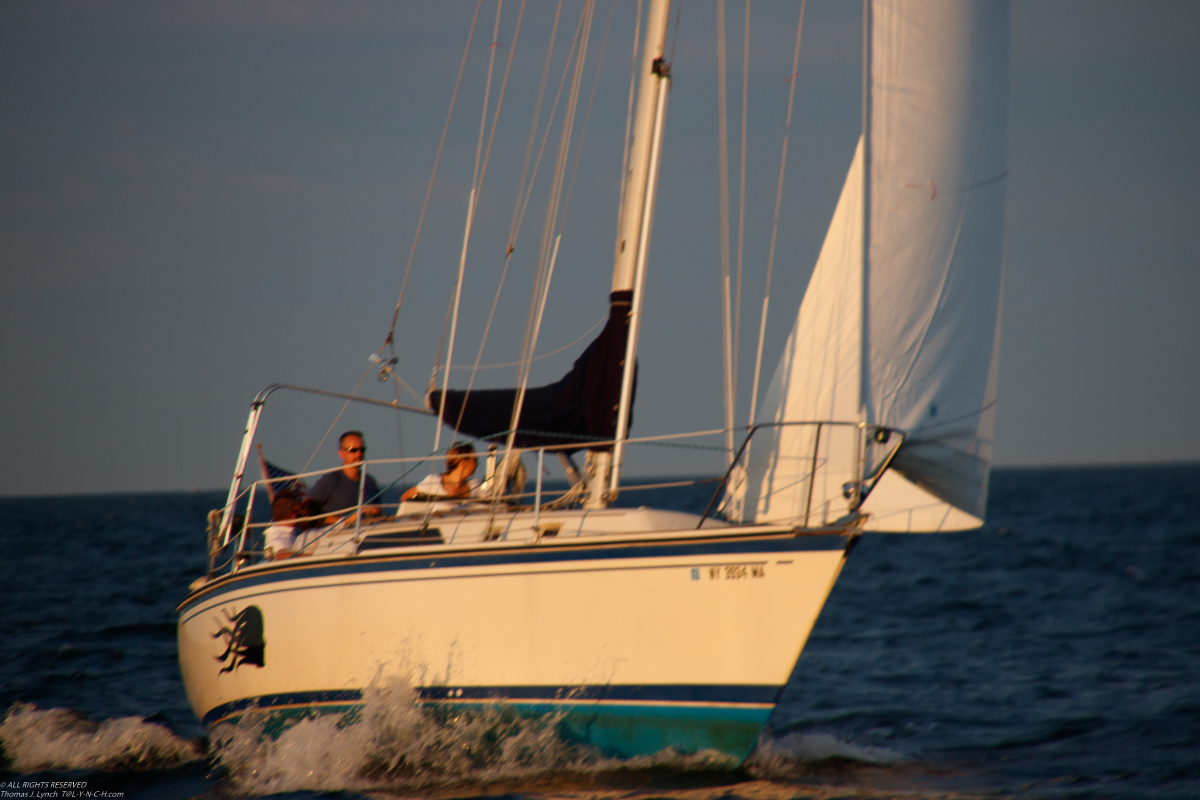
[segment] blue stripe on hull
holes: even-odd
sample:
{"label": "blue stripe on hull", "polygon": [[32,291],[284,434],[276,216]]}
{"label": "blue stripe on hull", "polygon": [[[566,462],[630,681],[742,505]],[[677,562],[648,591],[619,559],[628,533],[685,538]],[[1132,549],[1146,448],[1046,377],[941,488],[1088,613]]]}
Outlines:
{"label": "blue stripe on hull", "polygon": [[362,705],[362,691],[347,690],[317,691],[267,695],[239,700],[217,706],[207,712],[201,721],[206,727],[227,721],[236,720],[247,712],[258,711],[278,712],[293,709],[312,709],[323,713],[326,708],[338,711],[342,711]]}
{"label": "blue stripe on hull", "polygon": [[775,704],[782,687],[767,685],[705,685],[685,684],[609,685],[548,686],[510,686],[488,687],[471,686],[457,687],[451,686],[419,687],[415,690],[422,699],[432,701],[448,700],[525,701],[580,702],[585,701],[618,702],[727,704],[742,705]]}
{"label": "blue stripe on hull", "polygon": [[198,604],[230,591],[240,591],[250,587],[300,579],[406,572],[417,570],[530,565],[569,562],[719,555],[749,555],[820,551],[844,551],[847,545],[847,537],[840,534],[797,536],[789,532],[754,537],[673,542],[566,544],[533,549],[529,547],[380,556],[356,556],[341,560],[304,563],[302,559],[282,561],[268,570],[226,575],[201,588],[182,602],[178,609],[182,619]]}
{"label": "blue stripe on hull", "polygon": [[[560,735],[566,740],[591,745],[607,756],[627,758],[657,753],[669,747],[683,754],[715,749],[741,763],[750,752],[771,713],[782,686],[583,686],[579,687],[427,687],[416,690],[428,708],[485,709],[492,705],[530,717],[556,715]],[[327,714],[347,714],[347,722],[356,722],[363,703],[362,693],[356,689],[270,695],[250,698],[218,706],[203,716],[205,726],[237,721],[249,711],[267,712],[266,734],[275,736],[297,720]]]}

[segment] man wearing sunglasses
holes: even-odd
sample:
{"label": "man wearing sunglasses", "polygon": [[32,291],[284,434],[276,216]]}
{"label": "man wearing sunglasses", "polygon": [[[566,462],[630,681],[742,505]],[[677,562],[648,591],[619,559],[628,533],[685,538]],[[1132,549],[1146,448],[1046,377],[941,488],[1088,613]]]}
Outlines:
{"label": "man wearing sunglasses", "polygon": [[[330,515],[325,519],[326,524],[331,524],[358,505],[359,489],[366,449],[363,434],[359,431],[347,431],[340,436],[338,454],[343,464],[342,470],[323,475],[315,484],[308,497],[318,505],[315,513]],[[367,517],[379,516],[381,510],[375,505],[366,505],[377,499],[379,491],[375,479],[367,473],[363,485],[363,514]]]}

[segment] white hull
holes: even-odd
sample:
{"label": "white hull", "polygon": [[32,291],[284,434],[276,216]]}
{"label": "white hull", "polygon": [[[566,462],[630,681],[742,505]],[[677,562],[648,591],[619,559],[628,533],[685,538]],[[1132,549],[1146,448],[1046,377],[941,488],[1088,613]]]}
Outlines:
{"label": "white hull", "polygon": [[[567,533],[573,523],[582,531],[585,511],[542,515],[541,523],[566,527],[552,538],[483,542],[477,535],[455,537],[458,543],[366,550],[362,554],[291,559],[247,568],[198,587],[180,607],[179,652],[185,685],[195,713],[208,725],[238,717],[250,706],[280,711],[344,710],[360,702],[362,689],[394,679],[409,681],[428,702],[514,704],[523,711],[561,710],[570,720],[588,719],[568,731],[612,754],[628,756],[672,747],[685,751],[714,748],[743,759],[770,714],[844,562],[848,540],[843,530],[799,532],[783,527],[696,527],[697,517],[672,512],[600,511],[607,523],[673,522],[676,529],[637,534]],[[244,619],[250,606],[259,611],[239,649],[251,656],[232,669],[239,647],[226,654],[231,618]],[[528,513],[504,515],[508,531],[530,530]],[[487,519],[485,514],[441,520],[445,539],[453,524]],[[255,650],[254,625],[260,625],[262,650]]]}

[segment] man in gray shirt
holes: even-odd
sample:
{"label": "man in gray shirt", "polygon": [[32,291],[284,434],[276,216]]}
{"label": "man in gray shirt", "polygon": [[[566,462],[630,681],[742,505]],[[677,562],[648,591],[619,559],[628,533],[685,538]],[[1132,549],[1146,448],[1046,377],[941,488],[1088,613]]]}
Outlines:
{"label": "man in gray shirt", "polygon": [[[343,464],[342,470],[323,475],[308,494],[318,505],[315,513],[333,515],[325,520],[328,525],[336,521],[339,514],[349,511],[358,505],[360,481],[362,477],[362,465],[366,451],[365,441],[360,431],[347,431],[340,436],[338,454]],[[367,517],[379,516],[381,510],[375,505],[365,505],[378,498],[379,491],[375,479],[368,474],[363,482],[363,514]]]}

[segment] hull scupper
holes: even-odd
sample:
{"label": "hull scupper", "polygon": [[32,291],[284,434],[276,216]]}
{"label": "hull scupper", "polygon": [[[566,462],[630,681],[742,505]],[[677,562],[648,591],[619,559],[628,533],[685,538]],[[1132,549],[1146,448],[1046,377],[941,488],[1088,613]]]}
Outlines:
{"label": "hull scupper", "polygon": [[[358,708],[369,688],[399,681],[412,687],[418,702],[442,705],[501,705],[527,714],[560,713],[564,734],[619,757],[654,753],[668,746],[691,752],[714,748],[740,761],[749,752],[776,702],[843,563],[849,538],[844,531],[730,526],[717,522],[697,529],[698,516],[649,509],[543,512],[535,528],[524,513],[501,515],[450,513],[428,519],[426,531],[438,524],[442,542],[371,547],[371,541],[400,540],[418,528],[405,519],[362,528],[357,541],[342,541],[335,552],[250,566],[197,587],[178,609],[180,662],[191,705],[207,726],[237,719],[251,709],[296,716]],[[499,524],[509,538],[493,538]],[[642,528],[634,533],[615,530],[630,525]]]}

